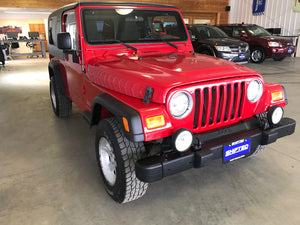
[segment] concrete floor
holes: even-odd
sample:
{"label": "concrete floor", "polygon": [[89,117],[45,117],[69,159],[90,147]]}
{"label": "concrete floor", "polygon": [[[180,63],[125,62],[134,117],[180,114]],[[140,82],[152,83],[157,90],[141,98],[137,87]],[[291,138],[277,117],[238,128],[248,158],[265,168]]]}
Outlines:
{"label": "concrete floor", "polygon": [[[261,154],[255,157],[241,160],[231,164],[224,165],[216,161],[206,168],[190,170],[164,179],[162,181],[151,184],[146,195],[137,201],[120,205],[111,200],[104,190],[99,175],[94,152],[94,129],[90,129],[82,117],[79,109],[73,106],[73,116],[68,120],[59,120],[53,115],[48,92],[47,59],[9,60],[5,69],[0,70],[0,224],[6,225],[19,224],[25,225],[62,224],[66,225],[71,224],[85,225],[94,224],[120,224],[124,225],[143,224],[195,224],[212,225],[217,224],[228,225],[252,224],[263,225],[300,225],[300,158],[299,125],[294,135],[282,139],[271,145]],[[286,88],[290,104],[285,109],[285,115],[300,121],[300,109],[299,105],[300,93],[300,58],[289,58],[281,62],[267,61],[260,65],[248,64],[248,66],[262,73],[266,81],[282,83]]]}

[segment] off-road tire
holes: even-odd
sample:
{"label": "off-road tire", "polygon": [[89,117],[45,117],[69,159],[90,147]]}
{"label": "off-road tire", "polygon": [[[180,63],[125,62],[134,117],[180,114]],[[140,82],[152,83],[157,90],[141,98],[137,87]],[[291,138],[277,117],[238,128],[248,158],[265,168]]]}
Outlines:
{"label": "off-road tire", "polygon": [[52,76],[50,80],[50,97],[52,105],[53,110],[56,116],[60,118],[67,118],[71,115],[72,109],[72,101],[65,95],[63,90],[60,90],[60,89],[57,84],[54,76]]}
{"label": "off-road tire", "polygon": [[[135,162],[145,156],[145,148],[143,142],[133,142],[129,140],[125,137],[123,133],[120,125],[115,118],[108,118],[100,121],[97,127],[96,133],[95,144],[96,155],[99,168],[101,173],[105,188],[107,192],[116,202],[120,203],[124,203],[132,201],[137,199],[143,196],[146,192],[148,184],[141,181],[136,177],[135,170]],[[106,179],[101,165],[100,140],[104,138],[107,140],[112,149],[115,166],[114,172],[116,176],[114,184]]]}
{"label": "off-road tire", "polygon": [[267,146],[268,145],[258,145],[256,149],[250,156],[254,156],[262,152]]}
{"label": "off-road tire", "polygon": [[265,60],[266,56],[264,49],[260,47],[255,47],[251,50],[250,57],[252,62],[255,63],[261,63]]}

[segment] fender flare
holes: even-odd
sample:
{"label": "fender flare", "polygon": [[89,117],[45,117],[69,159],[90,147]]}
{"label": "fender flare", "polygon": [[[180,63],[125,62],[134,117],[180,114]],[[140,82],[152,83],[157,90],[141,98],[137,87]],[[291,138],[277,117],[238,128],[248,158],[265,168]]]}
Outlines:
{"label": "fender flare", "polygon": [[63,78],[61,71],[61,67],[60,67],[59,63],[58,63],[54,61],[50,61],[48,65],[49,78],[50,80],[53,75],[55,78],[56,85],[58,86],[58,90],[60,91],[60,94],[67,96],[68,92],[67,88],[65,86]]}
{"label": "fender flare", "polygon": [[127,105],[106,93],[98,95],[94,98],[91,112],[89,121],[91,126],[97,124],[100,120],[101,107],[105,108],[113,114],[114,114],[119,123],[123,125],[123,116],[127,119],[129,127],[129,132],[127,132],[123,126],[121,126],[124,134],[128,139],[135,142],[139,142],[144,141],[144,135],[143,128],[141,120],[139,113]]}

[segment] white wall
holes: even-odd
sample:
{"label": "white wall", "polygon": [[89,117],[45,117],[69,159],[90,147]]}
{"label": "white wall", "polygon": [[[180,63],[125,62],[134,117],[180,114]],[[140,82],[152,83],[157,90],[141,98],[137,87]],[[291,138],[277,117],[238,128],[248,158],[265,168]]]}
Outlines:
{"label": "white wall", "polygon": [[[19,36],[27,36],[28,38],[28,32],[30,31],[29,26],[29,24],[42,24],[46,21],[43,19],[0,19],[0,26],[7,26],[9,25],[15,27],[13,26],[21,27],[22,29],[22,34],[19,34]],[[33,50],[27,47],[26,48],[26,43],[19,43],[20,47],[18,48],[13,50],[14,53],[29,53]],[[2,34],[0,34],[0,38],[2,38],[5,36]]]}
{"label": "white wall", "polygon": [[281,28],[281,35],[288,36],[296,36],[300,35],[300,12],[297,13],[293,12],[293,8],[294,0],[266,0],[266,6],[264,15],[256,16],[252,16],[252,8],[253,0],[230,0],[230,4],[231,8],[229,16],[229,23],[243,23],[241,22],[247,23],[256,24],[266,28]]}

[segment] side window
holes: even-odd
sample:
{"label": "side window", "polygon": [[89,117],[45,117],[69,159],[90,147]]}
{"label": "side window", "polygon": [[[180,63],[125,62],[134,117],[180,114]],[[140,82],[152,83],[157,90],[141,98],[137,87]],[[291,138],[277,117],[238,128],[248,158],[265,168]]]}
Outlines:
{"label": "side window", "polygon": [[53,37],[53,17],[49,19],[48,28],[48,39],[50,44],[54,44]]}
{"label": "side window", "polygon": [[65,18],[65,31],[69,33],[70,33],[72,45],[72,50],[78,50],[78,41],[77,30],[75,14],[73,11],[72,13],[68,13]]}
{"label": "side window", "polygon": [[228,36],[232,37],[233,32],[233,28],[232,27],[228,27],[222,26],[221,28]]}
{"label": "side window", "polygon": [[233,28],[233,32],[232,36],[235,37],[241,37],[243,33],[245,33],[244,29],[241,27],[235,27]]}
{"label": "side window", "polygon": [[57,33],[61,32],[61,21],[59,21],[57,16],[51,16],[53,17],[49,18],[48,29],[48,35],[49,43],[55,45],[57,45]]}
{"label": "side window", "polygon": [[199,27],[197,27],[197,37],[200,39],[208,39],[209,37],[208,38],[208,33],[206,27],[202,26],[204,27],[201,26]]}

